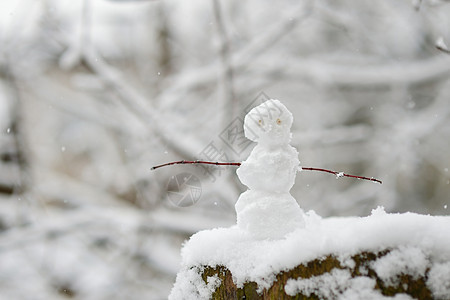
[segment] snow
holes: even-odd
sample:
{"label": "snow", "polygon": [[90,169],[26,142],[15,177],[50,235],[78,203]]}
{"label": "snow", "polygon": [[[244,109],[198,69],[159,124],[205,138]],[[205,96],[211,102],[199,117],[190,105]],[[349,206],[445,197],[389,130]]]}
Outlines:
{"label": "snow", "polygon": [[380,278],[387,284],[390,285],[398,283],[398,278],[395,276],[402,274],[409,274],[415,279],[425,275],[426,270],[429,263],[425,253],[420,248],[399,246],[399,249],[392,250],[390,253],[374,262],[372,267]]}
{"label": "snow", "polygon": [[[230,270],[238,287],[242,287],[245,282],[253,281],[257,283],[259,292],[272,285],[277,273],[294,268],[300,264],[328,255],[333,254],[349,266],[352,255],[365,251],[377,252],[387,249],[393,249],[390,253],[373,265],[377,273],[385,281],[394,281],[399,272],[405,272],[414,276],[423,275],[426,269],[430,268],[427,285],[438,300],[450,294],[449,276],[450,272],[450,217],[420,215],[414,213],[394,214],[387,213],[380,206],[367,217],[322,218],[311,211],[305,215],[305,228],[299,228],[282,239],[276,240],[267,239],[258,240],[236,226],[202,231],[194,234],[182,249],[182,266],[169,299],[193,299],[198,296],[198,289],[196,285],[200,277],[199,272],[192,272],[192,268],[224,266]],[[348,282],[344,282],[349,275],[344,271],[337,270],[329,274],[300,281],[289,281],[285,291],[292,294],[298,291],[313,291],[320,282],[330,283],[330,290],[322,293],[346,295],[341,299],[378,299],[382,296],[368,290],[374,285],[371,279],[355,278]],[[399,295],[396,299],[410,299],[406,296]]]}
{"label": "snow", "polygon": [[449,297],[450,293],[450,261],[445,263],[438,263],[433,266],[428,274],[427,284],[431,289],[433,291],[433,295],[438,299],[444,299]]}
{"label": "snow", "polygon": [[243,193],[236,204],[237,218],[237,224],[239,228],[251,234],[254,238],[259,239],[271,238],[276,239],[282,237],[300,227],[304,226],[303,214],[296,201],[289,193],[274,193],[262,191],[254,191],[250,190]]}
{"label": "snow", "polygon": [[268,149],[258,144],[251,153],[248,159],[243,162],[237,171],[237,174],[241,182],[253,190],[260,190],[280,193],[284,193],[288,192],[294,184],[296,174],[299,163],[297,150],[290,145],[286,145],[275,148]]}
{"label": "snow", "polygon": [[263,145],[280,145],[289,143],[291,139],[290,129],[293,122],[293,116],[285,106],[278,100],[274,99],[271,99],[252,109],[246,116],[244,120],[244,132],[246,137],[251,140],[259,143]]}
{"label": "snow", "polygon": [[246,137],[257,143],[247,160],[243,162],[236,172],[242,183],[250,189],[241,194],[235,206],[237,214],[237,224],[239,228],[249,233],[254,237],[260,239],[271,238],[275,239],[284,237],[288,233],[304,225],[303,212],[289,192],[293,185],[300,164],[297,150],[289,144],[291,137],[290,129],[293,121],[293,116],[279,100],[270,99],[251,110],[246,116],[244,122],[244,132]]}
{"label": "snow", "polygon": [[189,280],[180,280],[179,289],[176,294],[176,296],[174,292],[171,297],[174,299],[210,299],[212,294],[215,290],[221,284],[221,280],[216,276],[207,277],[207,283],[205,283],[200,275],[203,269],[204,268],[195,267],[187,270],[184,274],[179,273],[177,276],[177,281],[181,276],[185,276],[189,278]]}
{"label": "snow", "polygon": [[[364,277],[358,277],[352,278],[349,270],[334,269],[330,273],[305,279],[289,279],[285,287],[286,294],[293,296],[301,292],[304,295],[309,296],[314,293],[322,299],[336,299],[349,300],[353,299],[357,300],[362,299],[393,299],[393,297],[385,297],[378,291],[374,290],[376,283],[375,279]],[[398,295],[395,299],[413,299],[406,295]]]}
{"label": "snow", "polygon": [[443,37],[439,37],[436,41],[435,45],[437,45],[435,46],[441,49],[446,50],[448,51],[449,49],[445,42]]}
{"label": "snow", "polygon": [[386,299],[407,300],[414,299],[405,294],[399,294],[394,297],[388,297],[384,296],[378,291],[374,289],[376,282],[374,279],[365,277],[358,277],[352,278],[350,272],[347,270],[334,269],[330,273],[305,279],[289,279],[285,287],[286,294],[293,296],[301,292],[304,295],[309,296],[314,293],[322,299],[336,299],[349,300],[372,299]]}

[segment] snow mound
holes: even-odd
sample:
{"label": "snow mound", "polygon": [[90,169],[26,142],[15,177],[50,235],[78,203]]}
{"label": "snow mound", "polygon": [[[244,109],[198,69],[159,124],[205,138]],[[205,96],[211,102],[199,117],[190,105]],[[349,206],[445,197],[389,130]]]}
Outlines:
{"label": "snow mound", "polygon": [[[212,287],[216,286],[217,280],[206,283],[202,280],[200,270],[205,267],[225,266],[230,271],[237,286],[242,287],[244,283],[253,281],[257,283],[259,291],[270,288],[279,272],[290,270],[301,264],[329,255],[337,256],[343,265],[352,265],[351,256],[365,251],[378,252],[388,249],[392,251],[371,265],[384,282],[394,282],[400,273],[405,273],[415,277],[423,275],[428,271],[426,284],[436,299],[450,299],[450,217],[445,217],[421,215],[412,213],[398,214],[387,214],[383,208],[377,208],[369,217],[323,218],[310,211],[305,216],[305,227],[297,229],[283,239],[273,240],[268,239],[258,240],[245,231],[241,230],[236,226],[203,231],[194,234],[182,249],[182,268],[178,275],[169,299],[209,299],[214,291]],[[328,282],[328,290],[321,291],[324,297],[330,294],[332,299],[382,299],[381,293],[371,291],[374,283],[370,278],[358,277],[348,281],[350,274],[345,270],[336,270],[327,274],[313,278],[288,281],[285,287],[286,294],[294,294],[300,291],[312,293],[321,282]],[[397,299],[409,299],[408,296],[398,295]]]}

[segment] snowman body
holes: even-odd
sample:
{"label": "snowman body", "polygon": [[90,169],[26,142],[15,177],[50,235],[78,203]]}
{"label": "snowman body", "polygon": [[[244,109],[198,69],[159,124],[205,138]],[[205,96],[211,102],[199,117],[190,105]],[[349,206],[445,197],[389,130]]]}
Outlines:
{"label": "snowman body", "polygon": [[245,118],[244,129],[246,137],[257,143],[247,160],[242,163],[237,172],[239,178],[249,189],[241,194],[235,206],[237,214],[237,226],[257,239],[279,239],[298,228],[304,227],[304,213],[289,192],[295,181],[296,173],[299,167],[298,153],[296,149],[289,144],[291,137],[290,129],[293,121],[292,115],[279,100],[269,100],[249,111]]}
{"label": "snowman body", "polygon": [[298,153],[295,148],[287,144],[272,148],[268,148],[258,144],[255,147],[246,161],[242,162],[240,167],[237,171],[238,176],[243,184],[244,184],[251,190],[267,191],[269,192],[284,193],[289,192],[294,183],[297,171],[300,163],[298,159]]}

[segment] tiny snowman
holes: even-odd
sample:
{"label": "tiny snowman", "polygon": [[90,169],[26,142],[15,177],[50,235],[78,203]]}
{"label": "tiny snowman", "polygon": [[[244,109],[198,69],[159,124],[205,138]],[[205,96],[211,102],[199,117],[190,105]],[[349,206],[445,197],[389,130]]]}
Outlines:
{"label": "tiny snowman", "polygon": [[247,138],[257,143],[246,161],[244,161],[238,169],[237,174],[241,182],[250,189],[241,194],[235,206],[237,214],[237,224],[240,229],[247,232],[256,239],[281,239],[291,232],[298,228],[304,227],[304,213],[289,192],[294,184],[296,174],[300,164],[297,150],[289,144],[291,139],[290,129],[293,121],[293,116],[289,111],[280,101],[271,99],[252,109],[246,116],[244,122],[244,133]]}

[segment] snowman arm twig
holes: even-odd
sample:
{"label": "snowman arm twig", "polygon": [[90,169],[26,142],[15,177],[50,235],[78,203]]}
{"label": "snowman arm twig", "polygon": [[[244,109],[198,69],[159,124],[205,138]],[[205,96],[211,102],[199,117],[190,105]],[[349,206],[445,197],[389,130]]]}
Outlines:
{"label": "snowman arm twig", "polygon": [[219,165],[223,166],[224,165],[230,165],[239,166],[242,164],[238,162],[216,162],[202,161],[198,160],[192,161],[180,160],[182,161],[177,161],[163,164],[152,167],[151,170],[154,170],[162,167],[167,166],[178,164],[202,164]]}
{"label": "snowman arm twig", "polygon": [[318,171],[330,173],[335,175],[339,178],[340,177],[348,177],[352,178],[361,179],[367,180],[375,182],[382,184],[382,181],[372,177],[369,178],[369,177],[360,176],[348,174],[342,172],[338,172],[326,169],[318,168],[305,167],[301,167],[301,170],[316,171]]}
{"label": "snowman arm twig", "polygon": [[[192,161],[181,160],[181,161],[170,162],[152,167],[151,170],[154,170],[162,167],[167,166],[178,164],[205,164],[221,166],[225,166],[229,165],[234,166],[239,166],[242,164],[238,162],[216,162],[202,161],[198,160]],[[326,169],[320,168],[305,167],[301,167],[301,170],[313,171],[317,171],[329,173],[336,175],[338,178],[341,177],[347,177],[359,179],[367,180],[375,182],[382,184],[382,181],[372,177],[367,177],[348,174],[342,172],[338,172]]]}

